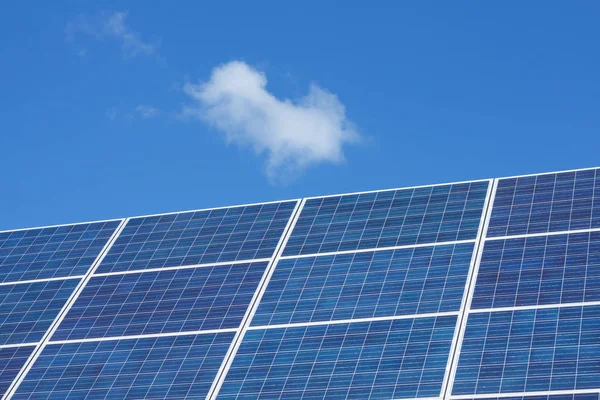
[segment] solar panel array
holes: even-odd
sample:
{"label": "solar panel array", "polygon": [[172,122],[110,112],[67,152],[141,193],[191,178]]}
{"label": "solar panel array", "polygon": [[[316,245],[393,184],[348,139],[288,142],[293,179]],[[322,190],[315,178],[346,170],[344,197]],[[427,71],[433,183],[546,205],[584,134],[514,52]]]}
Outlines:
{"label": "solar panel array", "polygon": [[59,316],[85,275],[90,271],[122,221],[121,220],[4,232],[0,232],[0,393],[5,394],[25,366],[33,352],[40,344]]}
{"label": "solar panel array", "polygon": [[323,399],[432,399],[597,400],[600,389],[600,190],[600,170],[588,170],[332,196],[9,232],[0,232],[0,392],[8,399]]}
{"label": "solar panel array", "polygon": [[475,395],[513,395],[555,393],[566,395],[591,392],[597,394],[600,389],[600,269],[600,169],[586,170],[502,179],[497,180],[497,186],[473,292],[453,382],[452,395],[466,398]]}

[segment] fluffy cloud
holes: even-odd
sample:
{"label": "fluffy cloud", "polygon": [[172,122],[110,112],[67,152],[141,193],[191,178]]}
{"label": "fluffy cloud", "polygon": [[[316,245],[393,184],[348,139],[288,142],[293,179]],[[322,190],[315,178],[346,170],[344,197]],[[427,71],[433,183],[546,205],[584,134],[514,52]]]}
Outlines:
{"label": "fluffy cloud", "polygon": [[139,34],[131,29],[126,23],[127,12],[115,12],[111,14],[103,14],[95,18],[90,19],[86,14],[80,14],[75,20],[68,23],[65,29],[66,40],[72,42],[77,34],[83,34],[91,36],[97,39],[110,38],[115,39],[121,42],[124,56],[129,57],[134,57],[140,54],[151,55],[156,54],[157,48],[155,44],[142,40]]}
{"label": "fluffy cloud", "polygon": [[344,106],[335,95],[315,85],[311,85],[307,95],[294,101],[286,99],[278,99],[266,89],[267,79],[265,75],[242,62],[234,61],[215,68],[209,80],[198,84],[185,84],[184,91],[194,102],[184,108],[183,115],[199,118],[211,124],[224,134],[227,142],[251,147],[259,154],[266,154],[267,159],[266,168],[267,174],[271,180],[284,180],[312,165],[324,162],[339,164],[344,161],[343,148],[345,144],[357,141],[361,138],[347,118]]}

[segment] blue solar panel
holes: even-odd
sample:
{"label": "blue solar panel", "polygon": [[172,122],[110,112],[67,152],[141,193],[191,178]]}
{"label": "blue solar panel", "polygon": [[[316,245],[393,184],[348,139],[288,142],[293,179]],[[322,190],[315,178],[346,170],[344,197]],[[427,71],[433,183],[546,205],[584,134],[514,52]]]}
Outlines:
{"label": "blue solar panel", "polygon": [[552,232],[596,228],[600,228],[600,169],[548,174],[516,178],[499,179],[487,236],[492,237],[511,235]]}
{"label": "blue solar panel", "polygon": [[453,395],[470,394],[501,393],[583,389],[597,388],[600,381],[600,306],[558,308],[475,313],[469,315],[453,388]]}
{"label": "blue solar panel", "polygon": [[0,232],[0,282],[7,282],[84,275],[89,269],[121,221],[102,222],[6,232]]}
{"label": "blue solar panel", "polygon": [[[500,397],[496,397],[492,398],[488,397],[484,398],[487,400],[599,400],[599,393],[581,393],[579,394],[562,394],[550,395],[520,396]],[[475,400],[479,398],[474,398],[472,399],[461,399],[464,400]]]}
{"label": "blue solar panel", "polygon": [[272,256],[296,205],[296,201],[209,210],[148,217],[134,218],[130,220],[96,272],[101,273],[210,263],[267,258]]}
{"label": "blue solar panel", "polygon": [[28,359],[34,348],[34,346],[19,346],[21,347],[0,348],[0,397],[6,392],[17,375]]}
{"label": "blue solar panel", "polygon": [[226,352],[233,338],[233,333],[187,335],[152,338],[112,340],[105,341],[61,344],[48,344],[36,361],[15,394],[12,399],[169,399],[204,399],[224,358]]}
{"label": "blue solar panel", "polygon": [[193,331],[215,329],[238,328],[262,277],[268,262],[212,266],[151,272],[124,274],[94,277],[90,280],[53,335],[52,340],[62,340]]}
{"label": "blue solar panel", "polygon": [[484,181],[469,183],[385,191],[361,194],[337,196],[307,200],[295,227],[284,251],[284,256],[362,249],[366,249],[448,241],[475,239],[478,230],[489,182]]}
{"label": "blue solar panel", "polygon": [[413,314],[459,311],[474,247],[473,243],[413,248],[279,260],[252,322],[253,326],[321,321],[391,316]]}
{"label": "blue solar panel", "polygon": [[0,285],[0,344],[14,344],[40,341],[80,281],[79,279],[67,279],[65,280],[43,281],[39,282],[4,285]]}
{"label": "blue solar panel", "polygon": [[487,241],[484,248],[471,308],[509,307],[516,306],[550,304],[592,301],[600,301],[600,232],[570,234]]}
{"label": "blue solar panel", "polygon": [[445,317],[406,319],[381,321],[249,330],[246,334],[221,388],[218,398],[223,400],[232,399],[382,399],[428,397],[439,396],[441,389],[456,321],[455,315]]}

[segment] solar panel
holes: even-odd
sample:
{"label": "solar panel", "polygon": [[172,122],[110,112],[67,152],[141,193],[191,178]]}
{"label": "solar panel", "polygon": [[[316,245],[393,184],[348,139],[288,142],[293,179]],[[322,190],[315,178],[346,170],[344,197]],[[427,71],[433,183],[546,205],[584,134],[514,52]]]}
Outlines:
{"label": "solar panel", "polygon": [[278,399],[600,400],[600,260],[600,202],[597,189],[600,169],[343,195],[133,218],[117,231],[120,221],[113,221],[0,233],[0,390],[13,399],[120,398]]}
{"label": "solar panel", "polygon": [[34,346],[20,346],[16,347],[0,348],[0,394],[4,394],[27,360],[34,348]]}
{"label": "solar panel", "polygon": [[107,243],[121,221],[112,221],[71,225],[25,230],[0,232],[0,282],[13,282],[18,281],[84,275],[89,269],[96,258]]}
{"label": "solar panel", "polygon": [[484,308],[569,303],[600,300],[600,231],[592,232],[486,241],[484,248],[471,308],[477,309]]}
{"label": "solar panel", "polygon": [[380,399],[430,397],[439,396],[456,322],[456,316],[428,318],[412,318],[392,320],[248,330],[217,398],[222,400],[243,398],[270,399],[312,399],[316,398],[339,399]]}
{"label": "solar panel", "polygon": [[102,273],[199,264],[268,258],[272,256],[296,205],[297,201],[286,202],[209,210],[130,219],[97,272]]}
{"label": "solar panel", "polygon": [[453,395],[585,389],[598,388],[600,375],[600,306],[589,306],[550,308],[474,313],[469,315],[454,385]]}
{"label": "solar panel", "polygon": [[84,399],[204,399],[227,351],[233,338],[234,333],[218,333],[161,337],[52,344],[45,347],[42,353],[19,387],[12,399]]}
{"label": "solar panel", "polygon": [[284,251],[284,256],[408,245],[450,241],[475,239],[481,218],[489,181],[405,189],[311,199],[307,200],[301,214]]}
{"label": "solar panel", "polygon": [[[566,394],[546,395],[524,396],[497,397],[484,397],[488,400],[599,400],[599,393],[579,393],[577,394]],[[461,397],[462,400],[475,400],[475,398],[471,399],[463,398]]]}
{"label": "solar panel", "polygon": [[465,284],[473,253],[474,243],[433,246],[310,257],[280,260],[252,321],[252,326],[336,320],[458,311],[465,291]]}
{"label": "solar panel", "polygon": [[70,310],[53,336],[52,340],[78,339],[197,331],[202,330],[237,328],[244,315],[268,264],[267,262],[211,266],[150,272],[97,276],[92,278]]}
{"label": "solar panel", "polygon": [[27,283],[0,285],[0,345],[34,342],[40,341],[81,280],[78,279],[66,279],[62,280],[43,281]]}
{"label": "solar panel", "polygon": [[499,180],[488,231],[488,237],[551,232],[597,228],[600,228],[600,169],[589,169],[587,170],[502,179]]}

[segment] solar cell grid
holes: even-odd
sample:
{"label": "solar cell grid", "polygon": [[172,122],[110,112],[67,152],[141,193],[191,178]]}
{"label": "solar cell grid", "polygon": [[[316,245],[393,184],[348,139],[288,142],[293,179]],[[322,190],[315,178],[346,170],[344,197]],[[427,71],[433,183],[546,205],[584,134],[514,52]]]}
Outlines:
{"label": "solar cell grid", "polygon": [[452,395],[498,393],[529,392],[598,388],[600,373],[600,306],[585,306],[473,313],[469,315],[453,388]]}
{"label": "solar cell grid", "polygon": [[21,347],[0,348],[0,396],[4,395],[27,360],[34,348],[34,346],[19,346]]}
{"label": "solar cell grid", "polygon": [[267,266],[267,262],[209,266],[152,272],[135,273],[93,277],[86,286],[61,323],[51,340],[65,340],[150,334],[234,328],[239,326]]}
{"label": "solar cell grid", "polygon": [[593,169],[573,172],[567,172],[514,178],[500,179],[498,185],[487,235],[489,237],[586,229],[600,228],[600,170]]}
{"label": "solar cell grid", "polygon": [[199,264],[268,258],[272,256],[296,205],[296,201],[209,210],[157,216],[134,218],[130,220],[104,260],[97,272],[102,273]]}
{"label": "solar cell grid", "polygon": [[456,321],[456,316],[432,318],[401,319],[382,321],[346,323],[251,330],[247,331],[218,396],[221,400],[246,398],[261,399],[379,399],[433,397],[439,397]]}
{"label": "solar cell grid", "polygon": [[7,282],[83,275],[87,272],[118,226],[122,221],[112,221],[70,225],[16,231],[0,232],[0,282]]}
{"label": "solar cell grid", "polygon": [[475,239],[479,225],[487,192],[489,181],[386,191],[308,199],[305,204],[285,249],[283,255],[288,256],[339,251],[376,248],[439,242]]}
{"label": "solar cell grid", "polygon": [[37,342],[42,338],[80,281],[79,279],[67,279],[65,280],[41,281],[40,282],[0,285],[0,345]]}
{"label": "solar cell grid", "polygon": [[[486,397],[487,400],[599,400],[599,393],[580,393],[576,394],[572,394],[562,394],[546,395],[524,396],[497,397]],[[465,400],[476,400],[477,398],[468,399],[462,398],[460,399]]]}
{"label": "solar cell grid", "polygon": [[461,304],[474,247],[473,242],[453,245],[445,245],[322,256],[280,260],[277,265],[252,321],[253,326],[322,321],[458,311]]}
{"label": "solar cell grid", "polygon": [[188,335],[133,339],[109,340],[97,342],[85,342],[61,344],[48,344],[19,387],[12,399],[154,399],[204,399],[223,360],[226,352],[233,338],[234,333]]}
{"label": "solar cell grid", "polygon": [[568,303],[577,302],[600,301],[600,232],[594,232],[486,241],[477,277],[472,305],[473,309],[483,308]]}

